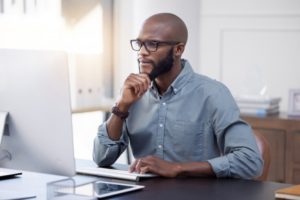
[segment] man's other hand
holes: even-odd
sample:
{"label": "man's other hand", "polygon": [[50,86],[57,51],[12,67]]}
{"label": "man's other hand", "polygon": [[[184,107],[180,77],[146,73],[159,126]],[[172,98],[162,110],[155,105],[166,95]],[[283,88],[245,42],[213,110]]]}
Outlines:
{"label": "man's other hand", "polygon": [[152,173],[157,174],[161,176],[168,177],[177,177],[180,171],[180,164],[176,163],[173,163],[154,156],[146,156],[148,157],[141,158],[134,161],[130,168],[130,172],[135,172],[143,174],[146,173]]}

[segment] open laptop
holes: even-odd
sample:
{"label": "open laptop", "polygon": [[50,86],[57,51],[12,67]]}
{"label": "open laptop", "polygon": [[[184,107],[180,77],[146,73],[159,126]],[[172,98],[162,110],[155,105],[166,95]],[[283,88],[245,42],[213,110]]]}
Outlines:
{"label": "open laptop", "polygon": [[19,175],[23,174],[22,173],[22,171],[15,170],[3,168],[0,168],[0,180],[3,179],[9,178]]}

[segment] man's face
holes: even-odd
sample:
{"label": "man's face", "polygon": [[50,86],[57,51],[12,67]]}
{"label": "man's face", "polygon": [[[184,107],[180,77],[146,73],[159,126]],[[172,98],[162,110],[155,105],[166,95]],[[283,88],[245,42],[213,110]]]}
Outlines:
{"label": "man's face", "polygon": [[164,74],[170,71],[173,65],[174,61],[173,48],[170,48],[166,56],[156,62],[153,60],[143,60],[138,59],[139,67],[141,73],[153,74],[154,78],[162,74]]}
{"label": "man's face", "polygon": [[[143,73],[150,74],[153,70],[160,73],[165,73],[169,72],[172,68],[174,61],[174,55],[173,50],[174,45],[168,45],[159,45],[155,51],[148,51],[143,44],[142,48],[138,52],[138,61],[140,72]],[[142,42],[149,41],[158,41],[164,42],[169,41],[173,41],[172,34],[174,33],[166,28],[165,24],[154,21],[149,21],[144,24],[141,30],[137,39]]]}

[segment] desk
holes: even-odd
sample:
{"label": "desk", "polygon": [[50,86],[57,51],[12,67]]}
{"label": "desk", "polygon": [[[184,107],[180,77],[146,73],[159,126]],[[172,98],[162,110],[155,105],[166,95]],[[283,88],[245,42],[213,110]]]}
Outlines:
{"label": "desk", "polygon": [[245,180],[227,179],[212,179],[190,178],[174,179],[170,179],[156,178],[158,179],[145,180],[140,183],[146,186],[144,190],[139,192],[128,194],[119,197],[111,198],[117,200],[136,200],[140,199],[145,200],[161,200],[165,199],[180,200],[186,199],[191,200],[197,200],[201,199],[206,200],[233,200],[237,199],[244,200],[274,200],[274,191],[279,188],[286,187],[290,185],[280,183],[270,182],[262,182]]}
{"label": "desk", "polygon": [[[263,182],[242,180],[230,179],[215,179],[193,178],[179,178],[175,179],[161,178],[153,178],[151,179],[145,179],[138,183],[147,186],[142,190],[113,197],[110,199],[119,200],[163,200],[168,199],[177,200],[185,199],[194,200],[192,199],[227,200],[239,199],[248,200],[274,200],[274,191],[277,189],[289,186],[288,184],[269,182]],[[38,197],[33,200],[43,200],[47,199],[47,183],[63,179],[67,178],[66,177],[51,175],[29,172],[24,172],[22,176],[16,178],[5,180],[0,180],[0,189],[5,190],[24,191],[31,192]],[[78,175],[72,178],[76,184],[80,184],[98,180],[109,180],[91,176],[82,176]]]}

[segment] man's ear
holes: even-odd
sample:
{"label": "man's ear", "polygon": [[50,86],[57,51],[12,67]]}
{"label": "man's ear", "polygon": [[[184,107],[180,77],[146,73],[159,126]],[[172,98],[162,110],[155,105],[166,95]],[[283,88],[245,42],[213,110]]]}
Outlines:
{"label": "man's ear", "polygon": [[174,49],[175,49],[174,55],[176,56],[180,56],[179,57],[183,54],[185,48],[185,44],[183,43],[179,43],[179,45],[178,43]]}

